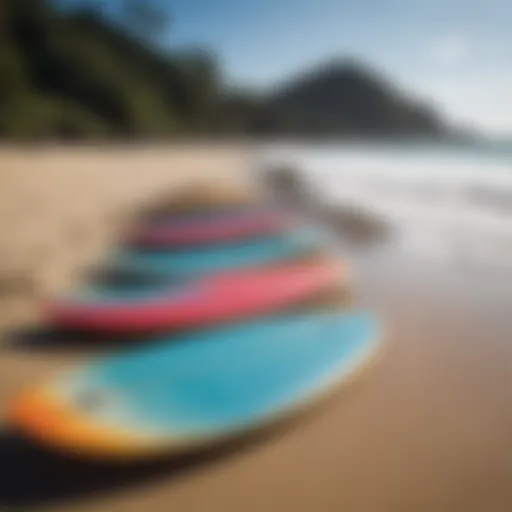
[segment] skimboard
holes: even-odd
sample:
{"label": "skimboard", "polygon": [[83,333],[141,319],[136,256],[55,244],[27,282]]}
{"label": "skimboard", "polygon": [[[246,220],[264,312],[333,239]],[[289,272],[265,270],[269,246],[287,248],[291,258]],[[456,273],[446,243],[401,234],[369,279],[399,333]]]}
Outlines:
{"label": "skimboard", "polygon": [[326,234],[318,230],[308,228],[300,226],[282,234],[257,238],[240,242],[181,250],[158,250],[143,248],[132,248],[122,250],[116,254],[108,264],[110,270],[128,274],[165,276],[166,275],[197,275],[279,263],[327,249],[329,240]]}
{"label": "skimboard", "polygon": [[156,339],[148,346],[131,350],[89,365],[18,397],[8,414],[11,424],[29,437],[54,448],[79,455],[105,459],[131,459],[176,454],[228,440],[285,418],[311,404],[331,389],[357,374],[376,354],[378,329],[375,319],[367,312],[314,312],[303,315],[277,316],[206,332],[190,334],[180,339]]}
{"label": "skimboard", "polygon": [[173,284],[165,281],[149,283],[144,289],[137,286],[127,289],[111,287],[88,286],[75,293],[49,304],[47,309],[50,322],[59,327],[107,332],[137,332],[162,329],[176,329],[211,324],[276,311],[310,299],[347,281],[348,277],[347,265],[331,258],[324,258],[314,261],[296,263],[274,267],[234,271],[185,279]]}
{"label": "skimboard", "polygon": [[238,215],[256,215],[275,210],[284,209],[275,202],[266,201],[268,202],[256,202],[235,204],[223,203],[201,206],[195,206],[188,209],[179,209],[175,210],[171,209],[161,211],[157,214],[149,215],[144,218],[147,224],[154,224],[178,221],[198,221],[207,218],[217,221],[225,220]]}
{"label": "skimboard", "polygon": [[181,191],[181,193],[173,193],[169,195],[162,196],[153,200],[152,204],[143,209],[143,216],[147,219],[157,219],[162,217],[202,212],[207,213],[212,213],[232,211],[236,209],[242,210],[248,208],[261,208],[268,200],[260,194],[255,194],[254,190],[226,187],[209,184],[207,187],[199,186],[193,186]]}
{"label": "skimboard", "polygon": [[128,245],[145,247],[188,246],[225,242],[281,233],[293,227],[297,222],[290,212],[283,210],[269,209],[267,210],[260,210],[236,212],[224,215],[195,215],[190,217],[150,223],[137,229],[127,237]]}

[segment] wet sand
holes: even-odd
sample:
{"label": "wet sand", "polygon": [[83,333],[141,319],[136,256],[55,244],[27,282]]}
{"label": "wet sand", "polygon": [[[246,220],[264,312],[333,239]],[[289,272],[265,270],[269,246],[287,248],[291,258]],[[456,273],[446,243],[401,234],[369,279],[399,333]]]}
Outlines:
{"label": "wet sand", "polygon": [[[0,509],[17,506],[57,510],[122,512],[180,510],[215,512],[277,510],[281,511],[422,512],[503,512],[512,509],[512,448],[509,442],[512,422],[512,328],[510,275],[483,269],[428,265],[372,248],[357,254],[355,289],[360,303],[373,308],[381,315],[385,328],[385,347],[380,360],[361,380],[342,390],[305,416],[261,438],[194,460],[172,462],[141,468],[97,468],[44,454],[6,436],[0,439]],[[84,357],[55,346],[42,350],[5,338],[0,359],[0,401],[1,405],[20,387]]]}

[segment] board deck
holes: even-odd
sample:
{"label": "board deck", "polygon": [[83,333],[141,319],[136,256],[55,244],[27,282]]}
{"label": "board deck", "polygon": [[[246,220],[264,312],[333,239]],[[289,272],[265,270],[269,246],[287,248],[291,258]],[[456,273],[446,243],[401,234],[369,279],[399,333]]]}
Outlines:
{"label": "board deck", "polygon": [[192,221],[207,218],[218,220],[229,218],[237,215],[254,214],[282,207],[273,201],[252,200],[254,201],[228,202],[190,202],[173,203],[165,207],[157,208],[153,212],[149,212],[142,217],[141,221],[149,225],[177,221]]}
{"label": "board deck", "polygon": [[24,394],[14,403],[9,418],[14,426],[31,438],[58,449],[95,458],[141,458],[181,452],[226,440],[282,419],[314,402],[325,393],[353,376],[369,362],[378,347],[378,327],[373,316],[365,312],[314,312],[302,315],[277,316],[206,332],[190,334],[178,340],[158,338],[145,348],[133,349],[81,368],[47,385]]}
{"label": "board deck", "polygon": [[246,185],[233,187],[231,183],[213,180],[209,180],[208,184],[201,185],[196,184],[172,191],[171,193],[164,192],[159,196],[154,196],[143,211],[150,213],[167,213],[197,211],[198,209],[207,210],[214,210],[254,205],[258,205],[269,201],[269,197],[254,189],[254,187],[247,187]]}
{"label": "board deck", "polygon": [[172,284],[158,282],[141,289],[137,285],[132,288],[93,287],[85,288],[75,294],[50,303],[47,308],[49,320],[54,325],[67,328],[92,330],[104,332],[137,332],[161,329],[174,329],[205,325],[277,311],[303,301],[346,283],[348,276],[348,266],[330,257],[315,261],[290,264],[285,266],[235,271],[189,279]]}
{"label": "board deck", "polygon": [[156,222],[141,226],[128,235],[126,242],[129,246],[142,247],[191,246],[215,243],[230,242],[256,237],[267,236],[282,233],[291,228],[298,222],[291,212],[281,209],[261,210],[235,212],[229,215],[207,215]]}
{"label": "board deck", "polygon": [[189,250],[163,250],[159,251],[143,249],[134,249],[122,251],[115,256],[109,268],[119,271],[151,275],[197,275],[256,266],[261,266],[283,262],[310,253],[324,249],[328,250],[330,242],[329,237],[324,233],[318,230],[303,227],[299,227],[282,234],[249,240],[237,243],[208,246]]}

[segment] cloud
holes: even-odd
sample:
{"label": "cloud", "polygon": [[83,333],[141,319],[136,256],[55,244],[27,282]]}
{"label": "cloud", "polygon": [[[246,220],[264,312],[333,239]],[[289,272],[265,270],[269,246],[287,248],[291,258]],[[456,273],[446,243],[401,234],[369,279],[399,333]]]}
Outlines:
{"label": "cloud", "polygon": [[442,36],[432,43],[430,49],[430,53],[433,59],[439,63],[454,65],[467,61],[471,54],[471,46],[469,40],[464,35],[453,33]]}

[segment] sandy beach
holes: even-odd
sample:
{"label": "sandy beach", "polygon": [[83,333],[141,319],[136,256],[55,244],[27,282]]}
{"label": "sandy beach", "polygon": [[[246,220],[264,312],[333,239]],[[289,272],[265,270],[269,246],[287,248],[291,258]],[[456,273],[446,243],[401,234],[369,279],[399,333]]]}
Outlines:
{"label": "sandy beach", "polygon": [[[421,264],[382,247],[346,251],[356,264],[354,288],[359,304],[373,308],[382,318],[385,336],[381,359],[360,379],[290,425],[259,439],[195,460],[177,461],[140,468],[96,468],[37,451],[6,433],[0,435],[0,510],[23,509],[105,512],[167,511],[222,512],[278,511],[423,512],[504,512],[512,508],[512,450],[509,441],[512,424],[512,328],[510,276],[503,271]],[[19,331],[38,318],[40,300],[69,286],[84,268],[98,260],[138,206],[166,189],[205,179],[238,180],[249,156],[247,147],[193,147],[124,149],[0,150],[0,277],[4,286],[0,293],[0,318],[3,335],[0,362],[0,405],[2,409],[16,391],[102,349],[87,351],[27,342]]]}

